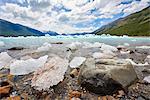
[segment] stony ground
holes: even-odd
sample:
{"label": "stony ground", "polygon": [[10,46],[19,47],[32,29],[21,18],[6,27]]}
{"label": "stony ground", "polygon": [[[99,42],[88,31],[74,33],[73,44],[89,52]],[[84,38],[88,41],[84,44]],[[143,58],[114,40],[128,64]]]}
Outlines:
{"label": "stony ground", "polygon": [[[32,87],[31,86],[31,80],[33,76],[33,73],[32,73],[25,75],[13,75],[9,74],[9,68],[2,68],[0,71],[0,82],[1,86],[0,88],[1,92],[0,99],[3,100],[150,100],[150,84],[144,81],[143,80],[144,77],[150,74],[150,66],[143,66],[142,68],[138,66],[134,66],[134,68],[137,73],[139,80],[134,83],[126,90],[119,90],[115,93],[111,95],[101,95],[93,93],[80,86],[78,82],[78,74],[80,70],[80,68],[75,69],[68,67],[64,80],[62,81],[57,85],[52,87],[45,91],[40,91],[36,90]],[[143,63],[145,59],[149,52],[139,50],[135,50],[135,48],[129,48],[127,49],[134,52],[128,54],[122,55],[119,53],[117,53],[117,57],[122,58],[129,58],[133,59],[133,61],[139,63],[137,62]],[[38,54],[33,53],[29,55],[35,58],[39,56],[44,55],[47,53],[51,54],[54,53],[62,57],[66,56],[67,54],[61,52],[58,52],[59,50],[55,50],[56,48],[61,47],[60,45],[53,48],[50,53],[46,52]],[[83,53],[85,52],[82,48],[73,53],[71,57],[72,58],[80,53],[80,56],[88,56],[91,54],[87,53]],[[18,50],[13,51],[9,50],[10,51],[6,51],[13,56],[17,57],[21,56],[23,56],[19,54],[23,54],[22,51]],[[92,52],[98,51],[98,47],[93,49],[87,49],[86,52]],[[73,75],[71,74],[74,69],[76,73],[75,75],[73,72]],[[26,54],[28,51],[27,49]]]}

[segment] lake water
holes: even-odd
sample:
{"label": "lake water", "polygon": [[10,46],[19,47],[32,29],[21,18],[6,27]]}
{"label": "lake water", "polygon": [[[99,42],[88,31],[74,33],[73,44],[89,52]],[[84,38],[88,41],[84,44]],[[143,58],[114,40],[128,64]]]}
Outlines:
{"label": "lake water", "polygon": [[1,51],[3,49],[7,49],[13,47],[18,47],[18,46],[27,48],[40,46],[41,45],[46,42],[52,43],[59,42],[70,43],[75,41],[84,42],[98,42],[105,43],[107,44],[116,46],[119,45],[129,44],[133,46],[150,46],[150,37],[134,37],[122,36],[118,36],[102,35],[103,36],[91,35],[75,36],[63,36],[59,35],[61,36],[46,36],[36,37],[32,36],[26,37],[0,37],[0,41],[3,42],[4,42],[5,45],[1,47],[0,46]]}

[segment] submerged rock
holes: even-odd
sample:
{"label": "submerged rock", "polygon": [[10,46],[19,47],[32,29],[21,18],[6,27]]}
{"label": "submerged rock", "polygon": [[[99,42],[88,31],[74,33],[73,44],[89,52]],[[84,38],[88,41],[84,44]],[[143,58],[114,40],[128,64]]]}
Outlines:
{"label": "submerged rock", "polygon": [[4,67],[9,67],[10,64],[13,59],[11,56],[9,56],[7,52],[1,52],[0,55],[0,69]]}
{"label": "submerged rock", "polygon": [[64,77],[64,75],[68,67],[68,60],[65,60],[61,58],[56,56],[57,57],[52,57],[44,66],[40,68],[35,72],[33,77],[32,80],[31,86],[38,90],[46,90],[50,88],[52,86],[56,85],[60,82],[63,81]]}
{"label": "submerged rock", "polygon": [[13,47],[8,49],[9,50],[22,50],[26,48],[21,47]]}
{"label": "submerged rock", "polygon": [[119,89],[125,89],[134,82],[137,78],[136,74],[133,68],[133,67],[130,62],[122,59],[115,60],[113,59],[100,59],[100,60],[95,62],[94,59],[90,58],[88,58],[85,63],[81,68],[80,72],[79,73],[79,77],[78,79],[80,84],[87,89],[92,92],[104,95],[112,94],[118,90]]}
{"label": "submerged rock", "polygon": [[81,64],[82,66],[83,62],[87,59],[84,57],[74,57],[71,61],[69,65],[70,65],[71,68],[78,68]]}
{"label": "submerged rock", "polygon": [[37,59],[29,58],[31,59],[23,60],[17,60],[13,62],[10,66],[10,74],[15,75],[23,75],[28,74],[34,71],[35,71],[40,67],[44,66],[45,62],[46,63],[48,56],[46,55],[47,56],[43,56]]}

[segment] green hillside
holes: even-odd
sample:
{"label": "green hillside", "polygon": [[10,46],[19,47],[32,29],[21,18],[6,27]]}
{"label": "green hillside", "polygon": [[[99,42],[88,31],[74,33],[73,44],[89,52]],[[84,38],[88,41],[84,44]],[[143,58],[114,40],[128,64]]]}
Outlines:
{"label": "green hillside", "polygon": [[150,36],[150,7],[148,7],[144,9],[143,10],[130,15],[124,18],[119,19],[109,24],[102,27],[94,32],[94,33],[99,35],[104,34],[118,35],[122,35],[137,36]]}

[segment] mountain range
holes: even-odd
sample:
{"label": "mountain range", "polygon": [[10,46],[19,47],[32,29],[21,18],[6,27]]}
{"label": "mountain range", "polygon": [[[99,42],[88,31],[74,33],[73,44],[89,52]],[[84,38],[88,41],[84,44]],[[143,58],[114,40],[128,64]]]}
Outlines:
{"label": "mountain range", "polygon": [[0,19],[0,36],[45,36],[43,35],[48,34],[52,36],[59,35],[55,32],[50,31],[46,32],[42,32],[32,28],[18,24],[13,23],[2,19]]}
{"label": "mountain range", "polygon": [[140,11],[129,15],[123,18],[121,18],[115,21],[104,26],[93,32],[93,33],[98,35],[105,34],[118,35],[122,35],[137,36],[150,36],[150,6]]}

